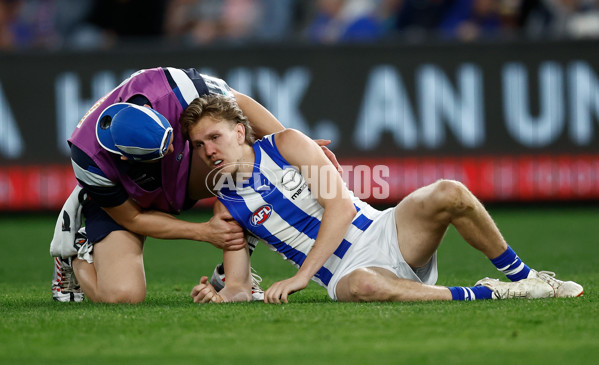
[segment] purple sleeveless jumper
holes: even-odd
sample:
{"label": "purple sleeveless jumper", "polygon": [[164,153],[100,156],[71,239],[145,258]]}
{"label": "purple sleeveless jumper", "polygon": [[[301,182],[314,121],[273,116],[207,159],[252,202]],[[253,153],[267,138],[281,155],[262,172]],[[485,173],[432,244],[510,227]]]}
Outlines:
{"label": "purple sleeveless jumper", "polygon": [[[85,115],[68,141],[76,146],[92,158],[107,178],[112,181],[120,183],[128,193],[130,198],[144,209],[153,209],[177,214],[182,209],[186,195],[190,158],[190,151],[188,143],[180,133],[179,119],[184,109],[187,105],[176,85],[168,81],[165,72],[161,67],[137,72],[112,91],[98,101]],[[109,152],[102,148],[96,138],[96,124],[99,116],[105,108],[114,103],[127,101],[133,95],[143,95],[149,100],[153,108],[161,114],[170,122],[173,129],[173,140],[174,152],[164,157],[161,161],[162,187],[152,191],[147,191],[142,189],[124,173],[121,173],[117,167],[121,156]]]}

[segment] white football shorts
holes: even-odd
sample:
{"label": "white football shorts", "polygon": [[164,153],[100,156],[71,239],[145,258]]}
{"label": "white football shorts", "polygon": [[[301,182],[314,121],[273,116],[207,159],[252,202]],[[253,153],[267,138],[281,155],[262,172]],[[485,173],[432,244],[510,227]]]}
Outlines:
{"label": "white football shorts", "polygon": [[375,267],[385,269],[393,273],[399,278],[403,278],[431,285],[435,284],[438,278],[437,263],[437,253],[435,253],[427,265],[416,269],[411,268],[405,261],[399,249],[394,208],[390,208],[383,211],[379,211],[369,206],[364,214],[373,220],[370,226],[355,239],[333,274],[327,289],[330,298],[337,301],[336,287],[339,280],[353,271],[360,268]]}

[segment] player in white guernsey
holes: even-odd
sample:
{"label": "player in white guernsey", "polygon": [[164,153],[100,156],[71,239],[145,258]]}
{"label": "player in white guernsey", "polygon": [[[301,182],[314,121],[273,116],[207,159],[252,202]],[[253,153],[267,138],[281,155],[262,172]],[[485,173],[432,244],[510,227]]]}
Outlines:
{"label": "player in white guernsey", "polygon": [[[297,130],[286,130],[254,141],[251,129],[240,109],[226,97],[210,95],[194,100],[181,117],[182,132],[206,164],[213,169],[212,181],[219,187],[216,213],[227,210],[250,235],[259,238],[299,269],[293,277],[275,283],[266,291],[264,301],[272,303],[287,302],[289,294],[304,289],[311,279],[325,287],[331,299],[343,301],[394,301],[499,299],[519,297],[534,298],[580,296],[583,290],[579,284],[556,280],[550,272],[538,272],[526,266],[505,241],[481,203],[460,182],[443,180],[417,190],[393,208],[381,212],[356,198],[348,191],[339,174],[317,144]],[[468,243],[485,254],[512,282],[484,278],[472,287],[447,287],[434,285],[437,279],[436,251],[449,224],[453,224]],[[191,294],[195,302],[244,301],[251,299],[249,253],[245,250],[223,252],[227,285],[217,293],[204,276]]]}

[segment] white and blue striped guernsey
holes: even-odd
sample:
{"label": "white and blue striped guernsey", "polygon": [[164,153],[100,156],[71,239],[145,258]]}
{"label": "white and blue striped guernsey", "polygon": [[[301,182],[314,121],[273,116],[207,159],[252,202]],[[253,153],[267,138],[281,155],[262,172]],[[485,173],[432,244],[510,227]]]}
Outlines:
{"label": "white and blue striped guernsey", "polygon": [[[274,135],[269,135],[254,143],[255,160],[253,175],[241,186],[223,186],[219,192],[219,199],[226,207],[237,222],[245,229],[264,241],[271,249],[278,252],[285,259],[298,268],[302,265],[307,255],[313,246],[319,229],[324,209],[312,195],[304,179],[299,173],[298,169],[290,165],[281,155],[276,147]],[[357,213],[344,238],[335,251],[312,279],[327,288],[333,274],[349,248],[372,223],[372,219],[366,216],[369,205],[352,195],[353,200]]]}

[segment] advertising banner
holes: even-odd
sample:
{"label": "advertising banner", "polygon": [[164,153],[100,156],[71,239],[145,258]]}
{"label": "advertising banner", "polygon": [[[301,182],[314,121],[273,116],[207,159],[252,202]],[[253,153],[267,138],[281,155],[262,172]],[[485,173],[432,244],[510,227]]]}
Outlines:
{"label": "advertising banner", "polygon": [[358,195],[371,202],[394,203],[413,190],[441,178],[463,181],[482,201],[558,201],[599,199],[599,49],[594,42],[522,43],[411,45],[382,45],[311,47],[307,46],[227,48],[205,48],[194,50],[139,49],[88,53],[20,53],[0,54],[0,210],[25,210],[58,209],[76,182],[71,171],[67,139],[80,119],[93,104],[136,70],[161,66],[196,68],[201,72],[222,78],[233,88],[258,100],[287,127],[301,130],[312,137],[333,140],[331,148],[345,167],[345,179]]}

